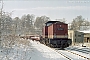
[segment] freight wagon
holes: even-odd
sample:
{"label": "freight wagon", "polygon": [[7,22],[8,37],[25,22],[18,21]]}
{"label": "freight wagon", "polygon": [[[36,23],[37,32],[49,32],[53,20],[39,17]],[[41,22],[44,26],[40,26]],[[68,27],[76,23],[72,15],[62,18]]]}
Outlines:
{"label": "freight wagon", "polygon": [[42,31],[42,35],[40,39],[40,42],[48,46],[53,47],[64,48],[69,46],[70,44],[71,46],[71,39],[68,39],[68,24],[58,21],[49,21],[45,23],[45,27],[43,27]]}

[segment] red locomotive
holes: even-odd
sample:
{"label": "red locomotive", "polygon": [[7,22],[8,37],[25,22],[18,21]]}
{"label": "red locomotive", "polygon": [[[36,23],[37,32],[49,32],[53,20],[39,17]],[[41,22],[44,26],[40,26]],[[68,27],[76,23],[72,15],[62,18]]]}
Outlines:
{"label": "red locomotive", "polygon": [[49,21],[45,23],[45,27],[43,27],[42,34],[42,38],[41,36],[40,42],[46,45],[51,47],[55,47],[64,48],[69,46],[70,44],[71,46],[71,39],[68,39],[68,24],[58,21]]}

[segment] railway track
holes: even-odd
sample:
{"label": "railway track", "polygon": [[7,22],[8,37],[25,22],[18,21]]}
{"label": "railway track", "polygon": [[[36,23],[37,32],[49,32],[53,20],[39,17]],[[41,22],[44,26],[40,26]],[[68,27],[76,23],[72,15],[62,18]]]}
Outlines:
{"label": "railway track", "polygon": [[84,58],[88,60],[90,60],[90,58],[84,56],[77,53],[75,53],[71,51],[67,50],[67,51],[72,53],[73,54],[77,55]]}
{"label": "railway track", "polygon": [[[45,54],[45,55],[48,54],[48,56],[50,56],[51,58],[54,58],[54,57],[52,57],[52,54],[55,51],[56,53],[54,53],[55,55],[57,53],[60,55],[59,57],[63,57],[63,59],[66,59],[66,60],[90,60],[90,58],[86,56],[85,55],[83,56],[83,54],[82,55],[78,53],[77,53],[77,51],[76,52],[73,52],[73,51],[69,50],[69,48],[67,50],[61,50],[57,48],[50,48],[51,47],[45,46],[46,45],[40,44],[41,46],[43,46],[43,47],[39,47],[39,50],[42,50],[42,52],[40,53]],[[53,52],[52,53],[50,53],[50,50],[53,50]],[[45,47],[45,49],[42,48]],[[84,50],[86,50],[85,48]],[[39,44],[39,43],[38,43]],[[37,46],[37,45],[36,45]],[[38,47],[37,48],[38,48]]]}
{"label": "railway track", "polygon": [[66,58],[66,59],[71,60],[73,59],[69,57],[61,52],[57,50],[55,51],[57,52]]}
{"label": "railway track", "polygon": [[69,50],[64,50],[54,49],[56,52],[63,56],[68,60],[90,60],[90,58],[84,56],[77,53],[73,52]]}
{"label": "railway track", "polygon": [[69,50],[76,51],[87,54],[90,54],[90,48],[83,48],[74,47],[70,48],[66,48]]}

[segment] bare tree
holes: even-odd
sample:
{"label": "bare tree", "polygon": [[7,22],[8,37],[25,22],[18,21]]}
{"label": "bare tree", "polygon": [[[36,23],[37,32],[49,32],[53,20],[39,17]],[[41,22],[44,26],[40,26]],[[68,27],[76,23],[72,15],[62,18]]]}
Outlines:
{"label": "bare tree", "polygon": [[0,45],[1,47],[2,35],[2,28],[1,30],[2,26],[1,27],[2,23],[2,17],[3,5],[3,0],[2,1],[0,0],[1,5],[0,3],[1,6],[0,11]]}
{"label": "bare tree", "polygon": [[40,16],[42,17],[37,17],[35,23],[34,24],[36,28],[41,29],[42,29],[42,28],[45,24],[46,22],[50,20],[50,18],[46,16]]}
{"label": "bare tree", "polygon": [[12,33],[16,35],[20,35],[21,33],[21,21],[19,17],[15,17],[13,20],[12,26],[13,30],[12,28],[13,32]]}
{"label": "bare tree", "polygon": [[[71,29],[74,30],[83,30],[90,29],[86,26],[90,26],[90,22],[86,20],[81,16],[78,16],[74,19],[73,20],[71,24]],[[83,27],[85,28],[82,28]]]}
{"label": "bare tree", "polygon": [[23,15],[21,19],[22,21],[21,20],[22,25],[23,33],[26,34],[33,32],[34,28],[33,23],[34,25],[34,18],[35,18],[33,14],[29,15],[31,14],[26,14],[28,15]]}
{"label": "bare tree", "polygon": [[35,23],[34,22],[35,30],[36,34],[42,35],[41,34],[42,28],[43,28],[46,22],[50,20],[50,18],[46,16],[40,16],[42,17],[37,17]]}

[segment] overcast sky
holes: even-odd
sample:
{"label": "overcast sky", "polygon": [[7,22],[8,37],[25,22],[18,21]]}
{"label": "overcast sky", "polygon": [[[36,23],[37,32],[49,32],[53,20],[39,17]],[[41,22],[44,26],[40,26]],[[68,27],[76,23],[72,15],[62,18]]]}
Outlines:
{"label": "overcast sky", "polygon": [[[25,14],[33,14],[37,17],[38,16],[43,16],[44,15],[50,17],[51,20],[60,19],[64,18],[68,21],[66,22],[71,22],[73,19],[74,18],[77,16],[82,15],[83,17],[83,18],[87,19],[87,17],[89,21],[90,19],[90,0],[18,0],[20,1],[16,0],[6,0],[2,2],[4,3],[4,5],[3,10],[7,12],[12,12],[12,17],[16,17],[16,16],[20,17]],[[0,7],[1,9],[1,5]]]}

